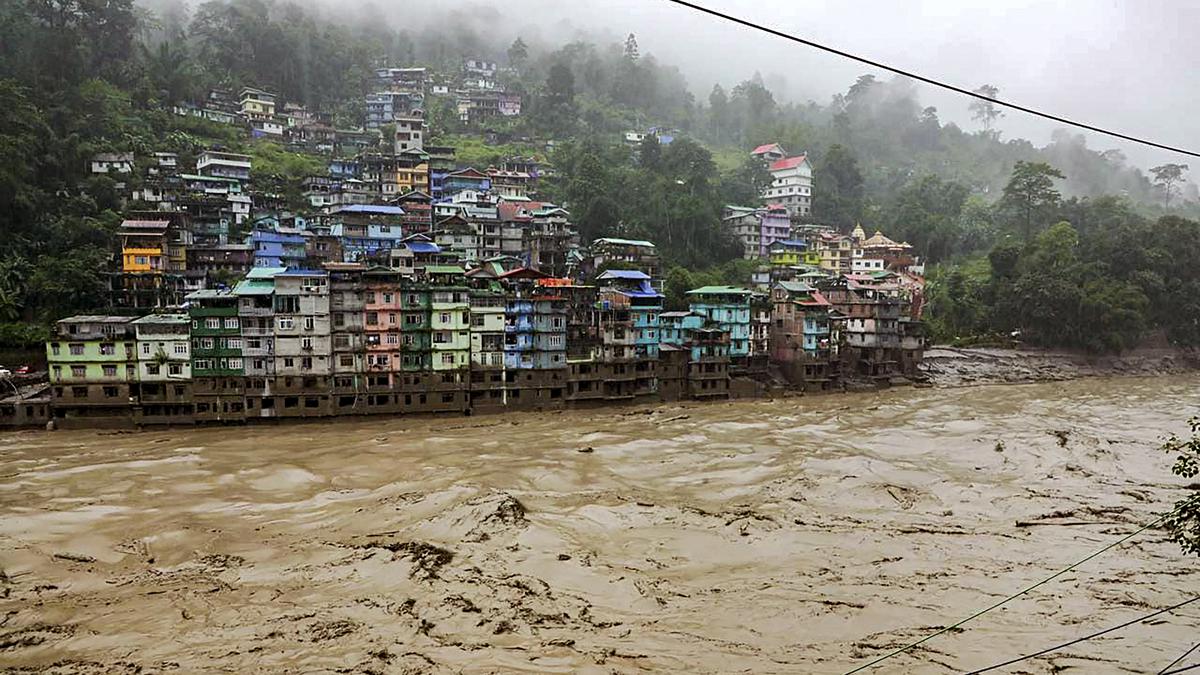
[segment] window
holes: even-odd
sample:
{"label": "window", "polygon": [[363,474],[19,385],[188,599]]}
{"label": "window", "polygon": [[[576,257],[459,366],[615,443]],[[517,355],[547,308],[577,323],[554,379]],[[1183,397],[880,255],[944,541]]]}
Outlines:
{"label": "window", "polygon": [[436,331],[433,336],[433,344],[445,344],[449,342],[449,334],[441,331]]}
{"label": "window", "polygon": [[103,375],[106,377],[116,377],[117,373],[117,369],[115,365],[103,365]]}
{"label": "window", "polygon": [[153,363],[148,363],[146,366],[147,373],[150,375],[156,375],[160,374],[160,365]]}
{"label": "window", "polygon": [[210,317],[205,319],[205,327],[208,329],[219,329],[221,324],[220,319],[215,317]]}
{"label": "window", "polygon": [[[115,345],[110,343],[103,343],[99,345],[99,350],[101,355],[110,356],[115,354]],[[57,349],[55,353],[57,354]]]}
{"label": "window", "polygon": [[182,342],[175,342],[173,346],[173,353],[176,355],[186,355],[188,351],[187,344]]}
{"label": "window", "polygon": [[136,368],[133,364],[126,365],[126,377],[131,380],[136,374]]}
{"label": "window", "polygon": [[308,316],[304,318],[304,329],[308,331],[313,331],[315,327],[315,317]]}
{"label": "window", "polygon": [[339,365],[342,367],[352,367],[354,364],[354,359],[353,355],[349,354],[343,354],[339,356]]}
{"label": "window", "polygon": [[561,347],[563,343],[563,336],[556,334],[550,336],[549,343],[551,347]]}
{"label": "window", "polygon": [[470,321],[470,314],[467,310],[462,313],[462,321],[463,325],[469,325]]}
{"label": "window", "polygon": [[72,377],[78,378],[82,378],[86,376],[86,370],[85,366],[72,366],[71,369]]}
{"label": "window", "polygon": [[393,293],[384,293],[383,296],[384,300],[382,301],[386,304],[393,303],[394,297]]}
{"label": "window", "polygon": [[246,341],[246,347],[249,349],[262,349],[262,344],[261,339],[257,338],[248,338]]}
{"label": "window", "polygon": [[149,355],[151,352],[151,348],[149,343],[143,343],[141,351],[143,355]]}
{"label": "window", "polygon": [[284,367],[289,368],[294,367],[294,358],[288,357],[284,357]]}
{"label": "window", "polygon": [[442,364],[447,365],[454,365],[455,361],[455,355],[449,352],[442,354],[441,359]]}
{"label": "window", "polygon": [[366,315],[366,324],[370,326],[375,326],[379,324],[378,316],[378,312],[368,312]]}
{"label": "window", "polygon": [[242,338],[227,338],[225,342],[226,342],[226,349],[242,349]]}
{"label": "window", "polygon": [[416,325],[420,325],[420,316],[416,314],[406,314],[404,317],[404,324],[409,326]]}
{"label": "window", "polygon": [[408,303],[415,305],[419,303],[418,296],[414,294],[410,294],[408,297]]}
{"label": "window", "polygon": [[52,354],[56,356],[60,355],[60,343],[51,343]]}
{"label": "window", "polygon": [[168,365],[168,373],[171,375],[182,375],[182,364],[172,363]]}
{"label": "window", "polygon": [[391,325],[396,325],[397,322],[395,313],[388,313],[388,324]]}
{"label": "window", "polygon": [[236,318],[224,318],[224,328],[231,330],[239,328],[239,320]]}
{"label": "window", "polygon": [[211,350],[214,346],[214,342],[213,338],[202,338],[200,341],[200,345],[201,349]]}
{"label": "window", "polygon": [[237,357],[228,359],[228,368],[233,369],[239,370],[243,368],[243,359]]}
{"label": "window", "polygon": [[288,317],[282,317],[278,319],[278,328],[281,330],[293,330],[295,326],[294,318]]}
{"label": "window", "polygon": [[252,367],[256,370],[260,371],[265,369],[265,359],[254,359]]}
{"label": "window", "polygon": [[311,370],[313,367],[313,361],[312,357],[302,357],[301,364],[301,369],[306,370]]}
{"label": "window", "polygon": [[311,337],[301,337],[301,348],[305,350],[313,350],[313,342]]}
{"label": "window", "polygon": [[88,393],[87,386],[77,386],[72,388],[72,396],[76,398],[86,398]]}
{"label": "window", "polygon": [[52,366],[53,375],[55,380],[61,380],[62,374],[62,367],[58,365]]}
{"label": "window", "polygon": [[110,398],[116,398],[118,395],[118,391],[117,387],[111,386],[105,386],[102,391],[105,397]]}
{"label": "window", "polygon": [[409,334],[403,334],[403,342],[405,346],[411,346],[415,344],[415,339],[413,335]]}
{"label": "window", "polygon": [[394,333],[387,333],[385,342],[390,345],[394,345],[399,344],[399,336]]}

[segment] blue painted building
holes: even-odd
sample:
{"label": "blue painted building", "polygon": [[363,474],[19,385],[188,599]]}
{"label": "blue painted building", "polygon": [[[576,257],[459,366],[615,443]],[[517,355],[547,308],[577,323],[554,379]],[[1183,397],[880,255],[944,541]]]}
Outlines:
{"label": "blue painted building", "polygon": [[736,358],[749,356],[751,351],[751,299],[753,292],[747,289],[727,286],[705,286],[687,292],[691,311],[700,314],[712,322],[719,329],[728,333],[730,344],[730,356]]}
{"label": "blue painted building", "polygon": [[651,276],[639,270],[605,270],[596,279],[602,293],[607,290],[624,296],[628,301],[626,306],[633,339],[634,353],[637,358],[658,358],[661,335],[660,320],[663,304],[663,295],[653,288]]}
{"label": "blue painted building", "polygon": [[330,234],[337,237],[341,245],[345,262],[372,260],[386,263],[393,249],[397,248],[404,237],[402,222],[404,210],[398,206],[352,204],[336,208],[331,214]]}
{"label": "blue painted building", "polygon": [[283,226],[273,219],[264,219],[255,223],[250,235],[250,241],[254,257],[254,268],[283,268],[300,269],[304,268],[306,259],[306,238],[300,228]]}

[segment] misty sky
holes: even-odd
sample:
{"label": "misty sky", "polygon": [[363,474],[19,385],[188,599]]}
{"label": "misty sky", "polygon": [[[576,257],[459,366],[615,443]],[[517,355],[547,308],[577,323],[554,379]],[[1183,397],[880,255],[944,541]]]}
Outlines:
{"label": "misty sky", "polygon": [[[911,0],[904,2],[866,0],[692,0],[709,7],[971,89],[985,82],[999,86],[1002,98],[1138,136],[1190,149],[1200,148],[1200,118],[1190,105],[1200,98],[1200,80],[1193,75],[1193,66],[1200,61],[1200,2],[1184,0],[1075,0],[1066,3],[1041,0]],[[661,0],[437,0],[438,9],[496,8],[505,19],[497,30],[534,36],[552,44],[572,38],[580,30],[617,39],[634,31],[642,51],[679,66],[702,101],[715,81],[729,86],[759,70],[780,99],[827,103],[831,95],[847,88],[858,75],[873,71],[869,67],[728,23]],[[1022,136],[1042,146],[1059,125],[1010,110],[999,125],[1006,137]],[[1187,157],[1088,134],[1088,146],[1099,149],[1121,148],[1133,162],[1144,167],[1170,161],[1188,163]],[[922,103],[936,105],[942,118],[973,130],[963,97],[920,84]],[[885,72],[875,72],[881,80],[892,76]]]}

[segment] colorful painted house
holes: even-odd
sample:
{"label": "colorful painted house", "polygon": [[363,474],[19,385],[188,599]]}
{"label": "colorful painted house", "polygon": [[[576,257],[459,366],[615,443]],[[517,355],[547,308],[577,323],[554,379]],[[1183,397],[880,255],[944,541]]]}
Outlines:
{"label": "colorful painted house", "polygon": [[751,351],[751,312],[750,303],[753,292],[747,289],[728,286],[707,286],[687,291],[691,311],[702,315],[729,334],[729,350],[731,358],[748,357]]}

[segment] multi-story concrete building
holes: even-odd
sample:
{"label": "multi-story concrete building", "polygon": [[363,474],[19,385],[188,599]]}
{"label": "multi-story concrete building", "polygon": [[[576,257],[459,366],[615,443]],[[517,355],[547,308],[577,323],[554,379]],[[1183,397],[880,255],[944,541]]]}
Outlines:
{"label": "multi-story concrete building", "polygon": [[750,302],[753,292],[746,289],[727,286],[707,286],[687,291],[691,311],[703,316],[729,335],[729,356],[734,359],[749,357],[751,353],[751,313]]}
{"label": "multi-story concrete building", "polygon": [[723,217],[723,223],[742,244],[744,259],[755,259],[766,257],[771,247],[775,242],[787,240],[791,231],[791,223],[787,210],[780,204],[771,204],[764,208],[733,206],[726,206]]}
{"label": "multi-story concrete building", "polygon": [[247,119],[252,121],[259,120],[269,120],[275,116],[276,110],[276,94],[252,87],[246,87],[241,90],[240,97],[240,112]]}
{"label": "multi-story concrete building", "polygon": [[184,275],[187,270],[187,251],[193,240],[190,217],[185,212],[136,211],[128,213],[117,234],[121,247],[121,274],[114,282],[113,294],[119,306],[145,309],[158,307],[179,306],[186,289]]}
{"label": "multi-story concrete building", "polygon": [[231,178],[243,182],[249,180],[252,166],[251,159],[249,155],[210,150],[206,150],[200,153],[197,159],[196,166],[197,173],[203,176],[210,177]]}
{"label": "multi-story concrete building", "polygon": [[505,393],[504,345],[505,329],[505,297],[503,288],[494,276],[472,281],[473,286],[469,292],[470,304],[470,359],[470,401],[472,409],[487,409],[505,405],[507,400]]}
{"label": "multi-story concrete building", "polygon": [[138,380],[132,387],[131,399],[136,401],[133,411],[134,423],[169,424],[190,424],[195,422],[192,395],[192,369],[190,319],[186,314],[152,314],[137,319],[131,323],[135,331]]}
{"label": "multi-story concrete building", "polygon": [[659,374],[660,382],[660,395],[669,400],[684,398],[727,398],[729,394],[730,336],[728,331],[704,314],[690,310],[665,312],[660,315],[661,330]]}
{"label": "multi-story concrete building", "polygon": [[322,265],[329,275],[333,387],[335,397],[335,410],[337,414],[357,414],[365,411],[366,400],[362,394],[366,389],[365,296],[364,265],[360,263],[329,262]]}
{"label": "multi-story concrete building", "polygon": [[401,275],[398,271],[382,267],[368,269],[362,276],[364,300],[362,306],[363,313],[362,326],[366,355],[366,368],[368,383],[372,390],[389,390],[400,385],[400,375],[403,371],[402,320],[402,302]]}
{"label": "multi-story concrete building", "polygon": [[604,387],[605,397],[609,399],[631,398],[656,394],[658,389],[657,372],[660,338],[660,315],[662,311],[662,295],[654,289],[649,276],[637,270],[620,270],[610,269],[597,276],[598,300],[594,315],[599,345],[596,361]]}
{"label": "multi-story concrete building", "polygon": [[254,268],[233,288],[233,293],[238,299],[238,316],[243,338],[243,355],[245,406],[247,417],[275,417],[276,413],[274,396],[275,362],[275,275],[286,272],[285,268]]}
{"label": "multi-story concrete building", "polygon": [[277,410],[277,417],[296,417],[325,416],[332,413],[332,402],[329,395],[332,378],[332,330],[329,313],[329,275],[323,270],[287,270],[275,275],[275,391],[283,394],[283,406]]}
{"label": "multi-story concrete building", "polygon": [[237,296],[230,289],[195,291],[187,296],[191,324],[192,392],[196,422],[245,420],[245,403],[243,355],[243,341]]}
{"label": "multi-story concrete building", "polygon": [[813,177],[812,169],[805,155],[775,160],[767,166],[772,176],[772,183],[767,187],[762,195],[763,200],[769,203],[777,203],[782,205],[792,219],[806,217],[811,214]]}
{"label": "multi-story concrete building", "polygon": [[76,423],[97,426],[127,425],[132,412],[134,388],[138,382],[136,344],[131,317],[80,315],[57,321],[52,339],[47,344],[47,357],[52,395],[51,402],[54,418],[59,425],[70,425]]}
{"label": "multi-story concrete building", "polygon": [[618,263],[620,267],[632,266],[654,279],[662,279],[661,258],[653,242],[642,240],[632,240],[612,237],[595,239],[588,247],[589,256],[587,274],[592,275]]}
{"label": "multi-story concrete building", "polygon": [[460,375],[470,366],[471,359],[470,318],[470,298],[466,284],[463,268],[455,266],[430,266],[425,269],[425,275],[429,280],[431,295],[432,367],[433,371],[454,371]]}

